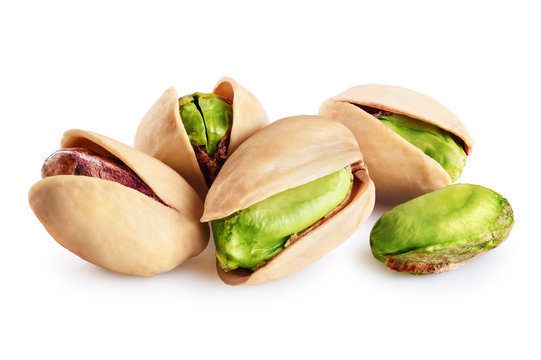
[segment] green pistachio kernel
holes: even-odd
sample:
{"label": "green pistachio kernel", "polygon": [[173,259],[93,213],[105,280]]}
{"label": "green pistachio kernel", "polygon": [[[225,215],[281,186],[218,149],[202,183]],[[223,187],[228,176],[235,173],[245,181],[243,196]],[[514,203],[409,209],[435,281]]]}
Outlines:
{"label": "green pistachio kernel", "polygon": [[499,194],[483,186],[468,184],[454,184],[424,195],[397,206],[383,215],[375,224],[370,235],[370,244],[374,257],[395,271],[420,274],[438,273],[452,269],[469,262],[499,245],[508,235],[514,222],[512,209],[508,201]]}
{"label": "green pistachio kernel", "polygon": [[351,172],[345,168],[300,186],[280,192],[245,209],[236,212],[224,218],[212,221],[212,229],[215,241],[217,258],[220,266],[227,271],[240,267],[255,270],[259,264],[270,259],[284,249],[284,245],[291,236],[309,227],[330,212],[344,201],[352,185]]}
{"label": "green pistachio kernel", "polygon": [[219,142],[227,133],[231,129],[233,115],[232,106],[223,99],[214,94],[195,93],[179,99],[180,115],[191,144],[196,145],[205,146],[207,152],[211,157],[216,152]]}
{"label": "green pistachio kernel", "polygon": [[449,175],[453,182],[460,177],[461,173],[466,161],[466,154],[463,148],[457,141],[455,136],[448,132],[431,124],[400,114],[393,114],[389,115],[381,115],[377,118],[410,143],[418,148],[441,165]]}

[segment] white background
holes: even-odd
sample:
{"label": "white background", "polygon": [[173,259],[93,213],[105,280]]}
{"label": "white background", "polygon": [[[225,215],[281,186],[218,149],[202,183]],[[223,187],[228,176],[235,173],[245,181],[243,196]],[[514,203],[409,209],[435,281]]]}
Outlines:
{"label": "white background", "polygon": [[[434,1],[366,2],[214,2],[112,2],[4,1],[0,7],[0,104],[2,172],[0,349],[1,359],[151,359],[384,358],[538,358],[540,330],[539,259],[541,248],[539,224],[539,110],[540,95],[539,12],[533,2],[438,2]],[[174,85],[180,94],[210,90],[222,76],[232,76],[258,97],[272,120],[291,115],[316,113],[321,102],[353,85],[373,82],[408,87],[436,98],[460,116],[476,143],[460,181],[481,184],[505,195],[514,207],[516,223],[511,235],[501,246],[467,266],[440,275],[418,276],[393,274],[371,256],[368,241],[371,226],[387,207],[378,205],[367,223],[342,246],[307,268],[286,278],[257,286],[228,287],[215,275],[213,246],[171,272],[152,278],[128,277],[105,271],[70,254],[50,237],[28,207],[27,189],[40,178],[41,162],[57,148],[64,130],[83,127],[131,144],[140,118],[167,87]]]}

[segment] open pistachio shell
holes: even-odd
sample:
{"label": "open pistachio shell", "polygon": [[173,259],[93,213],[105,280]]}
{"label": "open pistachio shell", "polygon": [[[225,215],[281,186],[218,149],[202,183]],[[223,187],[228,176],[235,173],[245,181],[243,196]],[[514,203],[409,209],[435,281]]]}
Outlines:
{"label": "open pistachio shell", "polygon": [[[194,188],[203,200],[206,195],[208,188],[203,175],[200,169],[193,149],[179,114],[179,97],[175,89],[171,87],[164,92],[143,118],[137,130],[134,143],[135,148],[148,154],[160,160],[171,167],[187,180]],[[233,108],[233,119],[228,150],[228,155],[232,154],[239,145],[252,134],[268,124],[268,117],[262,106],[256,97],[234,80],[230,78],[224,77],[215,86],[213,93],[230,102]]]}
{"label": "open pistachio shell", "polygon": [[383,215],[375,224],[370,235],[370,244],[374,257],[387,265],[390,270],[419,274],[439,273],[450,270],[467,263],[496,247],[508,236],[514,223],[513,212],[509,202],[499,194],[483,186],[468,184],[454,184],[424,195],[397,206]]}
{"label": "open pistachio shell", "polygon": [[44,178],[32,186],[29,193],[29,202],[34,212],[51,236],[64,247],[87,261],[110,270],[128,275],[150,276],[170,270],[188,258],[197,255],[206,247],[209,237],[208,225],[198,222],[203,210],[201,200],[191,186],[173,170],[159,161],[122,143],[95,133],[79,130],[70,130],[65,133],[61,143],[62,148],[79,147],[89,149],[99,154],[117,157],[140,177],[167,206],[133,189],[115,182],[86,176],[61,175]]}
{"label": "open pistachio shell", "polygon": [[225,272],[217,265],[218,275],[226,283],[231,285],[260,283],[285,276],[301,269],[320,258],[343,242],[366,220],[373,210],[375,195],[374,185],[370,179],[354,136],[347,128],[338,123],[319,116],[296,116],[276,121],[252,136],[242,144],[227,161],[210,189],[205,202],[205,209],[201,221],[209,221],[223,218],[235,212],[246,208],[282,191],[294,188],[337,171],[352,164],[359,164],[358,170],[354,169],[354,179],[347,204],[339,211],[320,225],[304,233],[277,255],[253,272],[238,270]]}
{"label": "open pistachio shell", "polygon": [[355,135],[376,186],[377,201],[389,203],[400,203],[450,184],[452,182],[450,176],[438,163],[373,116],[359,107],[359,105],[375,108],[410,117],[431,124],[452,134],[458,139],[467,155],[471,153],[473,142],[465,127],[453,113],[434,99],[409,89],[386,85],[370,84],[353,87],[340,94],[325,101],[318,110],[320,114],[336,120],[347,126]]}

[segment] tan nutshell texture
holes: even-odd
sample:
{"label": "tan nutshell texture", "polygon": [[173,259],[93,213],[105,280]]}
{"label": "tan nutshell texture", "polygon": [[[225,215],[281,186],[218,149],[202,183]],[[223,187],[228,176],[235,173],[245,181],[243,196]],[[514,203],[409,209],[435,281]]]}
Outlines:
{"label": "tan nutshell texture", "polygon": [[213,92],[217,95],[232,103],[233,109],[233,121],[230,141],[228,149],[228,155],[232,154],[238,147],[244,141],[260,129],[266,126],[269,122],[268,116],[257,98],[232,78],[224,77],[216,84]]}
{"label": "tan nutshell texture", "polygon": [[205,201],[205,210],[202,221],[206,221],[222,218],[280,192],[306,183],[329,174],[354,163],[360,162],[361,170],[355,172],[353,187],[347,205],[323,223],[305,234],[260,268],[252,273],[240,271],[223,272],[218,265],[218,274],[223,281],[231,285],[260,283],[282,277],[297,271],[317,260],[347,239],[368,217],[373,209],[375,197],[374,186],[370,179],[354,136],[346,127],[319,116],[297,116],[276,121],[242,143],[225,164],[210,190]]}
{"label": "tan nutshell texture", "polygon": [[188,258],[199,254],[207,245],[209,238],[208,225],[199,223],[198,219],[203,210],[201,200],[187,182],[174,171],[159,161],[124,144],[98,134],[79,130],[66,131],[61,147],[84,147],[105,155],[113,155],[122,161],[142,179],[167,206],[135,190],[112,181],[83,176],[65,175],[47,177],[33,185],[29,193],[29,202],[35,214],[53,238],[63,246],[85,260],[110,270],[128,275],[150,276],[170,270]]}
{"label": "tan nutshell texture", "polygon": [[472,151],[473,141],[463,125],[453,113],[434,99],[409,89],[386,85],[368,84],[353,87],[340,94],[325,101],[318,110],[320,114],[341,122],[354,133],[376,187],[377,201],[394,204],[403,202],[450,184],[451,179],[445,170],[435,161],[374,117],[357,106],[362,105],[402,114],[432,124],[452,133],[462,141],[467,155]]}
{"label": "tan nutshell texture", "polygon": [[175,89],[171,87],[167,89],[146,114],[140,123],[135,136],[134,145],[135,148],[161,161],[172,168],[188,181],[193,187],[201,198],[204,198],[208,190],[204,177],[199,167],[195,154],[181,120],[179,112],[179,104],[178,95]]}
{"label": "tan nutshell texture", "polygon": [[[203,175],[200,169],[193,149],[180,117],[179,110],[178,95],[175,89],[171,87],[165,91],[142,119],[136,133],[134,143],[135,148],[156,158],[168,165],[185,178],[194,188],[202,199],[206,196],[208,189]],[[249,136],[268,124],[268,116],[257,98],[233,79],[224,77],[217,84],[213,92],[217,95],[232,103],[233,113],[233,121],[228,150],[228,156]]]}

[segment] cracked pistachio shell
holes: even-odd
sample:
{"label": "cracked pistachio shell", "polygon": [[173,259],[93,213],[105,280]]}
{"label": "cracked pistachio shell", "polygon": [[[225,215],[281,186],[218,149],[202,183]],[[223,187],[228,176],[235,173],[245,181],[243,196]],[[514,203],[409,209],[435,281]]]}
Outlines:
{"label": "cracked pistachio shell", "polygon": [[199,254],[207,245],[209,238],[208,225],[198,222],[203,210],[202,201],[188,183],[172,169],[155,159],[122,143],[95,133],[79,130],[70,130],[65,133],[61,143],[61,148],[76,147],[87,148],[102,155],[113,156],[121,160],[141,178],[167,206],[135,190],[115,182],[86,176],[63,175],[44,178],[32,186],[29,193],[29,201],[32,209],[52,237],[63,246],[80,257],[94,264],[119,273],[142,276],[150,276],[171,270],[188,258]]}
{"label": "cracked pistachio shell", "polygon": [[467,155],[471,153],[473,141],[460,120],[448,109],[432,98],[411,90],[395,86],[372,84],[353,87],[325,101],[318,110],[320,114],[341,122],[351,130],[356,137],[376,187],[377,201],[393,204],[400,203],[451,184],[451,179],[447,172],[438,163],[373,116],[356,105],[368,106],[403,115],[426,122],[449,132],[456,136],[462,144]]}
{"label": "cracked pistachio shell", "polygon": [[[134,144],[135,148],[148,154],[163,162],[175,170],[190,183],[202,199],[207,195],[208,189],[191,144],[179,114],[179,97],[175,89],[172,87],[167,89],[146,114],[140,123],[135,136]],[[251,135],[268,124],[268,116],[257,98],[233,79],[224,77],[215,86],[213,93],[230,102],[233,109],[233,118],[228,151],[228,155],[232,154],[239,145]]]}
{"label": "cracked pistachio shell", "polygon": [[280,278],[295,272],[314,262],[339,245],[364,223],[373,210],[375,195],[374,185],[370,179],[354,136],[347,128],[338,123],[319,116],[298,116],[280,119],[256,133],[243,143],[227,161],[211,187],[205,201],[205,209],[201,221],[209,221],[223,218],[235,212],[246,208],[271,196],[330,174],[357,162],[361,163],[362,168],[354,173],[354,180],[347,205],[322,224],[302,236],[254,272],[238,271],[225,272],[217,265],[218,274],[224,282],[231,285],[260,283]]}
{"label": "cracked pistachio shell", "polygon": [[424,195],[397,206],[383,215],[375,224],[370,235],[370,244],[374,257],[385,264],[390,270],[419,274],[441,273],[455,268],[473,260],[499,245],[508,235],[514,223],[513,212],[509,202],[499,194],[483,186],[468,184],[454,184]]}

